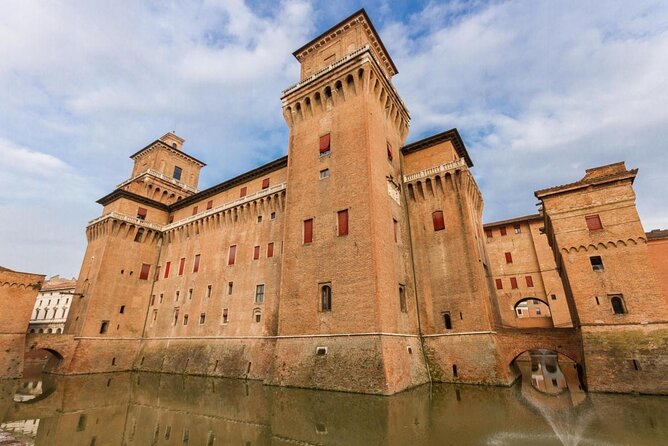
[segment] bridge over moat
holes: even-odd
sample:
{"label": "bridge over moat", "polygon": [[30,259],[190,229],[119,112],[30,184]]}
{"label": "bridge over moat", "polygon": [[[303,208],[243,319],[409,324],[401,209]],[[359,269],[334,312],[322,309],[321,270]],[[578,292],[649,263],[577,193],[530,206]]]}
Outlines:
{"label": "bridge over moat", "polygon": [[51,354],[53,358],[47,365],[45,371],[52,372],[60,372],[72,359],[76,346],[76,342],[73,335],[40,333],[30,333],[26,335],[25,350],[26,354],[40,350],[45,350]]}

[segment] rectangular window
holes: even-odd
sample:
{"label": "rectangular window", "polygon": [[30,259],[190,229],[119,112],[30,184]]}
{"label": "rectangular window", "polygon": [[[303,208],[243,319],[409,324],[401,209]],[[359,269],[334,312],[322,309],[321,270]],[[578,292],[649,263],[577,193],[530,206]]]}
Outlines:
{"label": "rectangular window", "polygon": [[603,271],[604,267],[601,256],[591,256],[590,259],[591,266],[593,271]]}
{"label": "rectangular window", "polygon": [[193,289],[191,287],[188,292],[188,300],[192,300],[193,293]]}
{"label": "rectangular window", "polygon": [[260,246],[256,246],[254,247],[253,258],[254,260],[258,260],[260,256]]}
{"label": "rectangular window", "polygon": [[139,207],[137,211],[137,218],[141,220],[143,220],[146,218],[147,214],[147,209],[140,207]]}
{"label": "rectangular window", "polygon": [[207,287],[207,291],[206,296],[208,298],[210,298],[212,293],[212,285],[208,285]]}
{"label": "rectangular window", "polygon": [[407,310],[406,297],[406,293],[405,286],[401,284],[399,286],[399,295],[400,311],[406,314]]}
{"label": "rectangular window", "polygon": [[170,224],[174,222],[174,215],[170,215],[168,219],[168,223]]}
{"label": "rectangular window", "polygon": [[262,182],[262,189],[266,189],[269,188],[270,184],[270,179],[268,178],[264,178]]}
{"label": "rectangular window", "polygon": [[138,228],[134,238],[134,242],[141,242],[142,237],[144,232],[144,228]]}
{"label": "rectangular window", "polygon": [[232,295],[233,289],[233,282],[228,282],[228,293],[226,294],[231,295]]}
{"label": "rectangular window", "polygon": [[439,210],[438,210],[434,212],[433,212],[432,216],[434,231],[437,231],[444,230],[445,226],[444,227],[444,222],[443,211]]}
{"label": "rectangular window", "polygon": [[503,286],[502,279],[495,279],[496,289],[499,290],[503,289]]}
{"label": "rectangular window", "polygon": [[526,276],[525,278],[527,287],[534,287],[533,279],[532,276]]}
{"label": "rectangular window", "polygon": [[320,136],[319,151],[321,155],[329,153],[331,149],[331,145],[330,147],[331,141],[330,135],[329,133],[325,135]]}
{"label": "rectangular window", "polygon": [[209,210],[213,208],[213,200],[210,200],[207,202],[206,209]]}
{"label": "rectangular window", "polygon": [[270,216],[270,220],[274,220],[276,216],[276,212],[271,212]]}
{"label": "rectangular window", "polygon": [[196,273],[199,271],[200,259],[200,254],[196,254],[194,259],[193,272]]}
{"label": "rectangular window", "polygon": [[587,226],[590,231],[603,229],[602,228],[602,224],[600,218],[598,214],[593,215],[585,216]]}
{"label": "rectangular window", "polygon": [[348,210],[346,209],[347,210],[338,211],[337,215],[338,219],[338,236],[341,236],[348,235]]}
{"label": "rectangular window", "polygon": [[513,263],[512,256],[513,255],[509,252],[505,252],[505,259],[507,264]]}
{"label": "rectangular window", "polygon": [[394,242],[397,243],[398,243],[398,231],[399,233],[398,225],[398,221],[395,219],[393,219],[393,228]]}
{"label": "rectangular window", "polygon": [[320,171],[320,179],[324,179],[329,177],[329,169],[324,169]]}
{"label": "rectangular window", "polygon": [[242,187],[240,190],[240,198],[242,198],[246,196],[247,194],[247,187]]}
{"label": "rectangular window", "polygon": [[179,313],[179,309],[178,307],[174,309],[173,318],[173,325],[175,326],[177,324],[178,320]]}
{"label": "rectangular window", "polygon": [[141,280],[147,280],[149,276],[150,270],[150,264],[142,264],[142,265],[139,278]]}
{"label": "rectangular window", "polygon": [[177,302],[179,301],[180,291],[181,290],[177,290],[175,293],[175,301]]}
{"label": "rectangular window", "polygon": [[178,276],[182,276],[184,271],[185,265],[185,258],[181,258],[180,260]]}
{"label": "rectangular window", "polygon": [[258,304],[262,304],[264,300],[264,294],[265,290],[264,288],[264,284],[260,284],[256,286],[255,303]]}
{"label": "rectangular window", "polygon": [[485,229],[485,233],[487,238],[493,238],[493,233],[492,229]]}
{"label": "rectangular window", "polygon": [[274,244],[273,242],[269,242],[267,246],[267,257],[269,258],[273,257],[274,251]]}
{"label": "rectangular window", "polygon": [[104,320],[101,322],[101,326],[99,332],[101,334],[102,334],[106,333],[108,330],[109,322],[108,320]]}
{"label": "rectangular window", "polygon": [[196,215],[198,212],[198,206],[194,206],[192,210],[192,215]]}
{"label": "rectangular window", "polygon": [[155,300],[156,296],[153,294],[151,297],[151,301],[150,306],[154,306],[155,304]]}
{"label": "rectangular window", "polygon": [[387,158],[390,163],[393,159],[393,152],[391,144],[388,141],[386,145],[387,154]]}
{"label": "rectangular window", "polygon": [[235,263],[236,255],[236,251],[237,245],[231,245],[229,249],[228,261],[228,265],[234,265]]}
{"label": "rectangular window", "polygon": [[201,313],[200,315],[199,324],[202,325],[205,323],[206,315],[205,313]]}
{"label": "rectangular window", "polygon": [[303,242],[304,244],[311,243],[313,240],[313,219],[308,219],[303,221]]}
{"label": "rectangular window", "polygon": [[182,168],[175,166],[174,169],[173,174],[173,178],[176,180],[180,180],[182,175]]}
{"label": "rectangular window", "polygon": [[170,270],[171,264],[171,263],[172,262],[168,261],[165,266],[165,272],[164,277],[165,279],[169,277]]}
{"label": "rectangular window", "polygon": [[158,310],[156,309],[154,310],[153,311],[152,323],[151,325],[153,326],[155,321],[157,320]]}
{"label": "rectangular window", "polygon": [[500,234],[501,236],[505,236],[507,235],[507,231],[505,226],[501,226],[503,227],[500,227]]}
{"label": "rectangular window", "polygon": [[161,271],[161,267],[159,264],[156,268],[155,281],[158,281],[160,276]]}
{"label": "rectangular window", "polygon": [[511,288],[513,289],[517,289],[518,287],[517,279],[515,277],[511,277],[510,280],[511,284]]}
{"label": "rectangular window", "polygon": [[228,310],[229,309],[225,308],[222,313],[222,322],[223,324],[227,324],[229,322],[228,315]]}
{"label": "rectangular window", "polygon": [[514,224],[514,233],[516,234],[520,234],[521,232],[521,228],[520,224]]}
{"label": "rectangular window", "polygon": [[189,317],[189,315],[188,314],[184,314],[183,319],[183,324],[184,326],[188,325]]}

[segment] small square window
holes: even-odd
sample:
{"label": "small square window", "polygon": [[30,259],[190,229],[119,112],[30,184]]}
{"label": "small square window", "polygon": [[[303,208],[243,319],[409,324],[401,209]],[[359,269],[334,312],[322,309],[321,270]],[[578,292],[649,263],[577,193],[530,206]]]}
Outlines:
{"label": "small square window", "polygon": [[274,220],[276,217],[276,212],[271,212],[270,216],[270,220]]}
{"label": "small square window", "polygon": [[329,169],[324,169],[320,171],[320,179],[325,179],[329,177]]}
{"label": "small square window", "polygon": [[590,256],[590,261],[592,268],[593,271],[603,271],[604,267],[603,262],[601,256]]}
{"label": "small square window", "polygon": [[260,214],[258,217],[257,215],[257,223],[261,223],[263,218]]}
{"label": "small square window", "polygon": [[268,189],[270,185],[270,179],[268,178],[264,178],[262,182],[262,189]]}
{"label": "small square window", "polygon": [[505,226],[501,226],[503,227],[500,227],[500,234],[501,236],[505,236],[507,235],[507,231]]}
{"label": "small square window", "polygon": [[485,229],[485,233],[487,238],[493,238],[493,233],[492,229]]}
{"label": "small square window", "polygon": [[515,224],[514,227],[514,233],[516,234],[520,234],[521,232],[521,228],[520,224]]}
{"label": "small square window", "polygon": [[598,230],[602,229],[602,224],[600,218],[598,214],[593,214],[595,215],[591,215],[585,216],[586,224],[588,228],[589,231]]}

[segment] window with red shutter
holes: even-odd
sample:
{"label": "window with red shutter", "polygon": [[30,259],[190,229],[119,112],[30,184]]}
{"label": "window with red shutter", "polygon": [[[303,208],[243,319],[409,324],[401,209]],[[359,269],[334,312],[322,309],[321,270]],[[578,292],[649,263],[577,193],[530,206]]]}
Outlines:
{"label": "window with red shutter", "polygon": [[500,290],[504,288],[503,287],[502,279],[495,279],[496,289]]}
{"label": "window with red shutter", "polygon": [[388,141],[386,147],[387,153],[387,157],[388,161],[392,161],[393,159],[393,152],[391,144]]}
{"label": "window with red shutter", "polygon": [[185,258],[181,258],[180,260],[179,269],[178,275],[180,276],[183,275],[185,264]]}
{"label": "window with red shutter", "polygon": [[303,233],[304,237],[303,239],[303,243],[311,243],[313,240],[313,219],[306,219],[308,220],[304,220]]}
{"label": "window with red shutter", "polygon": [[600,218],[598,214],[593,215],[585,216],[587,226],[590,231],[602,229],[602,224]]}
{"label": "window with red shutter", "polygon": [[512,258],[512,254],[509,252],[505,252],[505,257],[506,263],[510,264],[511,263],[513,262]]}
{"label": "window with red shutter", "polygon": [[493,234],[492,229],[485,229],[485,233],[487,238],[493,238]]}
{"label": "window with red shutter", "polygon": [[338,235],[341,236],[348,235],[348,209],[340,211],[337,213],[338,221]]}
{"label": "window with red shutter", "polygon": [[321,155],[324,154],[329,153],[331,149],[330,144],[330,135],[329,133],[320,137],[319,152]]}
{"label": "window with red shutter", "polygon": [[267,246],[267,257],[269,258],[273,257],[274,249],[274,244],[273,242],[269,242]]}
{"label": "window with red shutter", "polygon": [[513,289],[517,289],[518,288],[517,279],[515,277],[511,277],[510,280],[511,284],[511,288]]}
{"label": "window with red shutter", "polygon": [[264,178],[262,182],[262,189],[266,189],[269,188],[270,183],[270,179],[268,178]]}
{"label": "window with red shutter", "polygon": [[444,223],[443,211],[439,210],[433,212],[432,216],[434,231],[437,231],[442,230],[445,228]]}
{"label": "window with red shutter", "polygon": [[253,259],[256,260],[258,260],[260,256],[260,246],[255,246],[254,249]]}
{"label": "window with red shutter", "polygon": [[170,215],[168,219],[168,222],[169,224],[173,223],[174,219],[174,215]]}
{"label": "window with red shutter", "polygon": [[196,254],[194,260],[193,271],[194,273],[198,272],[200,263],[200,254]]}
{"label": "window with red shutter", "polygon": [[198,206],[194,206],[192,211],[192,215],[196,215],[198,211]]}
{"label": "window with red shutter", "polygon": [[213,205],[213,200],[209,200],[207,203],[206,209],[208,209],[206,210],[212,209]]}
{"label": "window with red shutter", "polygon": [[146,218],[147,214],[147,209],[140,207],[139,207],[137,211],[137,218],[141,220],[143,220]]}
{"label": "window with red shutter", "polygon": [[240,190],[240,198],[245,197],[247,194],[247,187],[242,187]]}
{"label": "window with red shutter", "polygon": [[500,234],[501,236],[505,236],[507,235],[507,231],[505,226],[502,226],[500,229]]}
{"label": "window with red shutter", "polygon": [[235,264],[236,252],[237,245],[232,245],[231,247],[230,245],[228,260],[228,265],[233,265]]}
{"label": "window with red shutter", "polygon": [[149,276],[150,270],[150,264],[142,264],[142,265],[139,278],[141,280],[147,280]]}
{"label": "window with red shutter", "polygon": [[526,276],[525,279],[526,279],[526,283],[527,287],[533,287],[534,285],[532,276]]}
{"label": "window with red shutter", "polygon": [[165,272],[164,277],[165,279],[169,277],[170,270],[171,264],[171,262],[166,262],[165,268]]}

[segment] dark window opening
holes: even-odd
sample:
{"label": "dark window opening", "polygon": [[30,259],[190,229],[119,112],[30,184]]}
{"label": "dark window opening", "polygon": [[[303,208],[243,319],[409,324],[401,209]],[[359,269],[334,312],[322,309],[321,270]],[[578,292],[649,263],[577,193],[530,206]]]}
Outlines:
{"label": "dark window opening", "polygon": [[506,236],[507,234],[507,230],[505,226],[503,226],[499,228],[500,232],[501,237],[502,236]]}
{"label": "dark window opening", "polygon": [[331,285],[327,284],[321,286],[321,307],[323,312],[327,311],[331,311],[332,307],[332,292]]}
{"label": "dark window opening", "polygon": [[116,365],[116,358],[114,357],[113,356],[111,365],[114,366]]}
{"label": "dark window opening", "polygon": [[259,309],[255,309],[253,313],[253,318],[255,323],[257,323],[261,322],[261,312]]}
{"label": "dark window opening", "polygon": [[595,300],[597,305],[600,305],[600,302],[598,297],[596,296],[595,295]]}
{"label": "dark window opening", "polygon": [[228,282],[228,293],[226,294],[231,295],[233,291],[233,282]]}
{"label": "dark window opening", "polygon": [[406,313],[407,311],[406,299],[405,286],[403,285],[399,285],[399,295],[400,311]]}
{"label": "dark window opening", "polygon": [[199,324],[202,325],[204,324],[206,319],[206,314],[201,312],[199,320]]}
{"label": "dark window opening", "polygon": [[174,169],[173,174],[173,178],[176,180],[180,180],[182,175],[182,168],[175,166]]}
{"label": "dark window opening", "polygon": [[557,298],[558,297],[554,294],[552,294],[551,297],[552,300],[556,300]]}
{"label": "dark window opening", "polygon": [[485,229],[485,233],[487,238],[493,238],[493,233],[492,229]]}
{"label": "dark window opening", "polygon": [[87,416],[83,414],[81,415],[80,416],[77,424],[77,428],[76,430],[80,432],[80,431],[84,431],[86,428],[87,420]]}
{"label": "dark window opening", "polygon": [[593,271],[603,271],[604,267],[603,262],[601,256],[590,256],[590,261],[592,268]]}
{"label": "dark window opening", "polygon": [[107,320],[105,320],[101,322],[101,326],[99,332],[101,334],[107,333],[106,332],[108,331],[109,321]]}
{"label": "dark window opening", "polygon": [[316,350],[316,354],[319,356],[323,356],[327,354],[327,347],[317,347]]}
{"label": "dark window opening", "polygon": [[140,272],[139,280],[147,280],[149,276],[150,270],[150,264],[142,264],[142,266]]}
{"label": "dark window opening", "polygon": [[452,369],[453,377],[457,377],[458,375],[457,365],[455,364],[453,364]]}
{"label": "dark window opening", "polygon": [[632,359],[631,362],[633,367],[635,371],[640,371],[641,369],[640,365],[638,360],[634,359]]}
{"label": "dark window opening", "polygon": [[398,230],[399,232],[398,225],[398,221],[395,219],[393,219],[393,228],[394,242],[397,243],[398,243]]}
{"label": "dark window opening", "polygon": [[184,314],[183,319],[183,324],[184,326],[188,325],[189,320],[189,316],[188,314]]}
{"label": "dark window opening", "polygon": [[393,159],[393,152],[391,144],[388,141],[386,146],[387,154],[387,158],[390,163]]}
{"label": "dark window opening", "polygon": [[144,228],[138,228],[134,238],[134,242],[141,242],[143,234],[144,234]]}
{"label": "dark window opening", "polygon": [[520,224],[514,224],[514,233],[516,234],[520,234],[521,232],[521,228]]}
{"label": "dark window opening", "polygon": [[229,249],[228,261],[228,265],[234,265],[235,263],[236,255],[236,251],[237,245],[231,245]]}
{"label": "dark window opening", "polygon": [[[125,309],[125,305],[121,305],[119,311],[120,314],[124,314]],[[154,296],[153,297],[154,299]]]}
{"label": "dark window opening", "polygon": [[224,324],[228,323],[228,310],[226,307],[224,310],[223,308],[222,319],[222,323]]}
{"label": "dark window opening", "polygon": [[212,285],[209,285],[208,284],[207,289],[206,297],[209,298],[211,297],[212,289]]}
{"label": "dark window opening", "polygon": [[624,305],[623,298],[620,296],[614,296],[610,299],[614,314],[625,314],[626,312]]}
{"label": "dark window opening", "polygon": [[443,313],[443,319],[445,328],[449,330],[452,329],[452,324],[450,312],[447,312]]}

